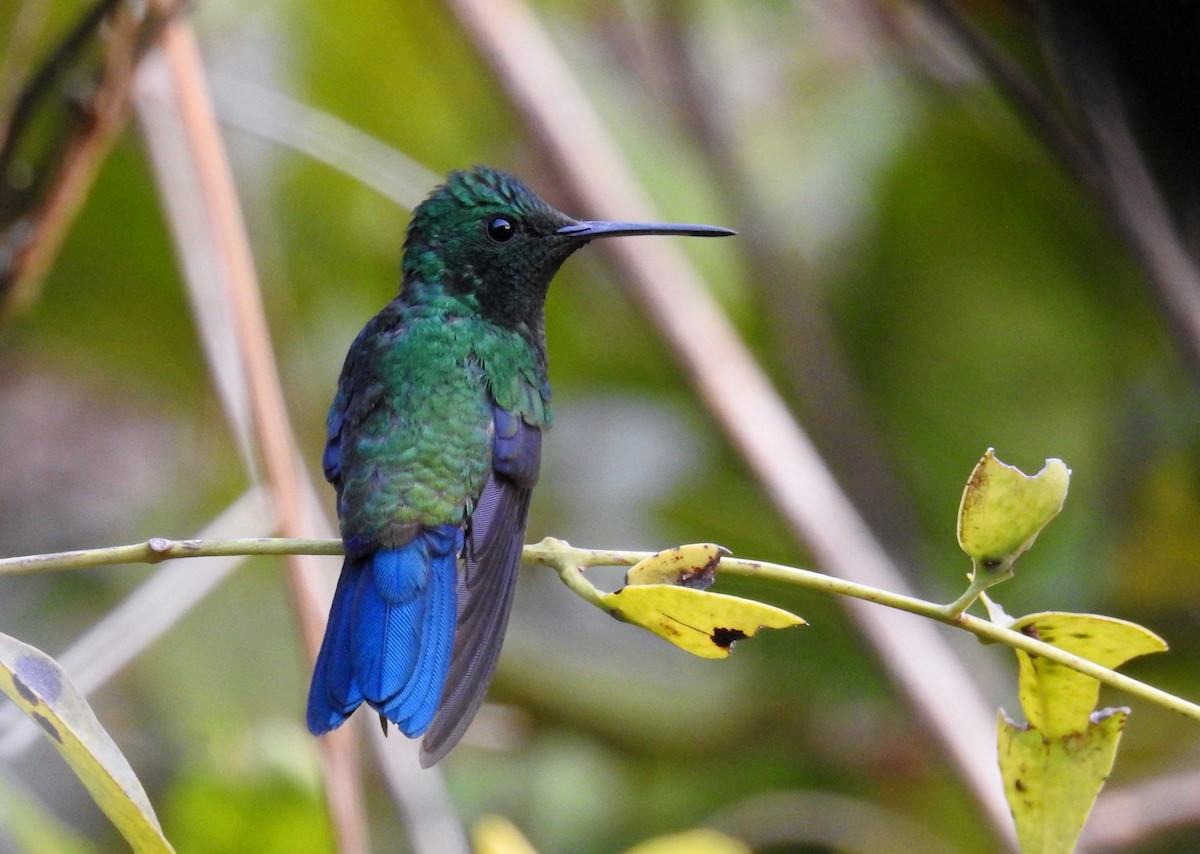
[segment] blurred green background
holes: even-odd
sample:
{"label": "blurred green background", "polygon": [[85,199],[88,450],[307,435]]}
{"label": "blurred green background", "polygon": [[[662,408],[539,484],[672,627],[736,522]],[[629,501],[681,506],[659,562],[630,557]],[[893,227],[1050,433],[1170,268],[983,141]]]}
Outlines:
{"label": "blurred green background", "polygon": [[[666,219],[729,224],[740,239],[684,246],[884,542],[926,597],[950,601],[970,567],[954,541],[955,514],[964,480],[986,447],[1030,473],[1054,455],[1074,469],[1068,505],[996,595],[1009,611],[1088,610],[1139,621],[1168,639],[1173,651],[1125,670],[1186,697],[1200,694],[1197,594],[1200,589],[1200,401],[1129,255],[1086,198],[977,71],[900,4],[869,16],[857,4],[749,2],[579,4],[544,0],[533,7],[621,142]],[[743,643],[726,663],[698,661],[577,601],[548,571],[525,570],[500,669],[478,729],[442,766],[462,821],[497,812],[513,820],[542,852],[607,852],[745,808],[761,795],[846,796],[864,824],[882,820],[899,852],[933,834],[951,851],[996,851],[978,808],[909,717],[837,604],[812,595],[723,581],[716,589],[761,597],[802,614],[812,626]],[[248,486],[209,377],[143,146],[134,124],[113,149],[36,302],[0,329],[0,555],[33,553],[193,535]],[[686,383],[673,357],[597,253],[571,259],[550,293],[548,331],[557,411],[527,538],[554,535],[583,546],[644,549],[715,540],[738,554],[805,566],[809,559]],[[301,719],[308,676],[278,562],[258,559],[240,570],[93,698],[98,713],[145,782],[169,837],[180,851],[331,851],[315,751]],[[449,12],[440,2],[204,1],[191,13],[221,106],[222,80],[265,87],[340,118],[439,174],[475,162],[515,171],[552,201],[563,202],[513,110]],[[295,429],[317,479],[326,410],[347,344],[394,291],[406,211],[338,171],[243,129],[226,130]],[[0,582],[0,629],[56,655],[152,571],[122,568]],[[1200,752],[1194,724],[1137,706],[1110,787],[1196,765]],[[104,851],[123,845],[46,744],[1,767]],[[1017,712],[1012,654],[954,637],[955,647],[990,664],[980,677],[991,700]],[[404,850],[404,828],[367,762],[375,850]],[[984,24],[1018,54],[1035,51],[1023,18],[982,3]],[[45,0],[33,57],[52,46],[85,4]],[[1143,841],[1137,851],[1192,850],[1200,829]],[[0,45],[8,41],[24,1],[0,8]],[[763,850],[835,850],[797,841]]]}

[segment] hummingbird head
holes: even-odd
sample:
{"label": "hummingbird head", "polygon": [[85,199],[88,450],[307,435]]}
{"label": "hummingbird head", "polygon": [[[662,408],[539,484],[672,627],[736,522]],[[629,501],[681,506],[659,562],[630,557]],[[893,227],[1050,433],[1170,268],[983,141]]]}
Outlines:
{"label": "hummingbird head", "polygon": [[539,319],[549,282],[563,261],[584,242],[557,233],[559,229],[575,221],[551,207],[517,178],[483,166],[470,170],[453,172],[415,211],[408,229],[403,262],[404,282],[439,283],[446,292],[473,301],[484,316],[504,326],[515,327]]}
{"label": "hummingbird head", "polygon": [[488,320],[509,328],[533,330],[541,329],[544,300],[550,281],[567,257],[593,239],[624,234],[684,234],[698,236],[721,236],[735,233],[718,227],[651,223],[580,222],[551,207],[518,179],[498,170],[480,166],[454,173],[415,209],[407,234],[402,265],[405,288],[413,299],[421,285],[437,283],[447,293],[468,299]]}

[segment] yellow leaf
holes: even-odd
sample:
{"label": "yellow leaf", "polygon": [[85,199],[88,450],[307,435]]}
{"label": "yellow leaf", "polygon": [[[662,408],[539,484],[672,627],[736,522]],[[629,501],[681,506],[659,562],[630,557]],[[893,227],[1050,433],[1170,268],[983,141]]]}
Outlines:
{"label": "yellow leaf", "polygon": [[625,854],[751,854],[752,849],[741,841],[714,830],[701,828],[684,832],[657,837],[638,844],[628,850]]}
{"label": "yellow leaf", "polygon": [[671,585],[649,584],[624,587],[603,597],[603,603],[615,616],[648,629],[692,654],[707,658],[726,658],[734,642],[754,635],[761,628],[783,628],[804,624],[804,620],[782,609],[747,599]]}
{"label": "yellow leaf", "polygon": [[[1048,612],[1025,616],[1013,622],[1011,628],[1111,669],[1118,667],[1134,657],[1167,650],[1166,642],[1152,632],[1134,623],[1098,615]],[[1028,722],[1050,739],[1083,731],[1098,700],[1099,682],[1055,662],[1017,650],[1019,665],[1019,697]]]}
{"label": "yellow leaf", "polygon": [[1107,710],[1094,716],[1083,730],[1058,737],[1049,737],[1036,728],[1022,728],[1009,721],[1001,711],[998,726],[998,752],[1006,795],[1017,828],[1020,850],[1026,854],[1067,854],[1071,852],[1096,798],[1111,770],[1128,710]]}
{"label": "yellow leaf", "polygon": [[1043,527],[1060,512],[1068,490],[1070,471],[1061,460],[1049,459],[1037,475],[1029,476],[997,459],[989,448],[971,474],[961,498],[958,523],[958,539],[961,547],[974,561],[976,569],[998,574],[1010,573],[1014,561],[1030,547]]}
{"label": "yellow leaf", "polygon": [[730,552],[714,543],[685,545],[661,551],[642,560],[627,571],[625,585],[668,584],[703,589],[710,586],[722,556]]}
{"label": "yellow leaf", "polygon": [[472,846],[474,854],[538,854],[534,848],[517,827],[504,817],[493,815],[484,815],[475,824],[471,832]]}
{"label": "yellow leaf", "polygon": [[172,848],[163,835],[148,798],[125,758],[100,724],[84,698],[55,661],[40,651],[0,632],[0,689],[37,725],[88,789],[94,800],[137,852],[172,852]]}

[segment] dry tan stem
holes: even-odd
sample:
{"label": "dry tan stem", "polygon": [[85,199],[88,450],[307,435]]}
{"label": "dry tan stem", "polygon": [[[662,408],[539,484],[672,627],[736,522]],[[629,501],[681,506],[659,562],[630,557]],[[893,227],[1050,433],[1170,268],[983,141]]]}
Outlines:
{"label": "dry tan stem", "polygon": [[[195,171],[207,222],[216,250],[219,282],[230,308],[243,364],[251,417],[280,533],[294,538],[309,534],[314,526],[303,502],[307,485],[289,420],[244,225],[229,168],[204,81],[201,59],[189,24],[178,18],[165,28],[159,44],[168,72],[171,102],[184,129],[190,168]],[[368,850],[365,817],[353,730],[344,728],[319,741],[325,766],[329,806],[340,851],[363,852]],[[312,661],[321,641],[325,603],[322,573],[309,556],[290,557],[288,580],[306,650]]]}
{"label": "dry tan stem", "polygon": [[[607,246],[633,293],[644,305],[688,373],[703,400],[758,477],[780,511],[826,569],[839,577],[903,593],[910,587],[875,540],[679,248],[670,241],[613,241]],[[492,68],[566,188],[589,218],[653,218],[651,207],[618,148],[532,12],[518,0],[452,0],[451,7]],[[930,734],[945,750],[985,809],[997,834],[1012,841],[1012,826],[995,762],[995,717],[965,667],[934,627],[913,616],[870,608],[866,603],[848,602],[849,612]]]}

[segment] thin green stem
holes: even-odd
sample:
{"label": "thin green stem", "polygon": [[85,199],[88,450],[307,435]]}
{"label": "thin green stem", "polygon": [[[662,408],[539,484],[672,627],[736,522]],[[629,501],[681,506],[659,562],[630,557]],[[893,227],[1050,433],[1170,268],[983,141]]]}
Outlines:
{"label": "thin green stem", "polygon": [[612,611],[604,601],[602,593],[584,577],[584,568],[591,566],[613,566],[632,565],[649,553],[620,552],[580,549],[572,547],[564,541],[548,537],[536,544],[525,546],[523,556],[525,562],[549,567],[555,570],[565,585],[583,599],[607,612]]}
{"label": "thin green stem", "polygon": [[[1003,644],[1060,664],[1114,688],[1200,721],[1200,706],[1024,634],[977,617],[955,612],[953,607],[886,591],[805,569],[746,559],[723,557],[718,572],[722,574],[765,579],[828,594],[849,596],[922,616],[973,633],[982,640]],[[280,555],[293,554],[338,555],[344,553],[340,539],[265,538],[182,540],[154,538],[143,543],[114,547],[0,559],[0,575],[69,570],[125,563],[156,563],[173,558],[243,555]],[[594,566],[632,566],[654,553],[641,551],[581,549],[551,537],[524,547],[524,561],[553,568],[572,591],[595,606],[608,610],[601,592],[584,577],[584,569]]]}
{"label": "thin green stem", "polygon": [[954,618],[965,612],[990,587],[1012,576],[1011,564],[999,572],[982,568],[977,565],[969,576],[970,582],[969,586],[959,598],[953,602],[941,607],[945,617]]}
{"label": "thin green stem", "polygon": [[723,558],[718,572],[733,575],[767,578],[823,592],[851,596],[930,618],[942,623],[969,631],[984,640],[1003,644],[1058,663],[1110,686],[1200,721],[1200,706],[1019,632],[964,613],[954,614],[945,606],[852,583],[811,571],[762,562],[731,558]]}
{"label": "thin green stem", "polygon": [[0,558],[0,575],[10,575],[83,569],[101,566],[134,563],[154,564],[174,558],[246,555],[286,555],[290,554],[339,555],[343,553],[342,542],[336,539],[255,538],[170,540],[163,538],[153,538],[145,542],[129,545],[26,556]]}

